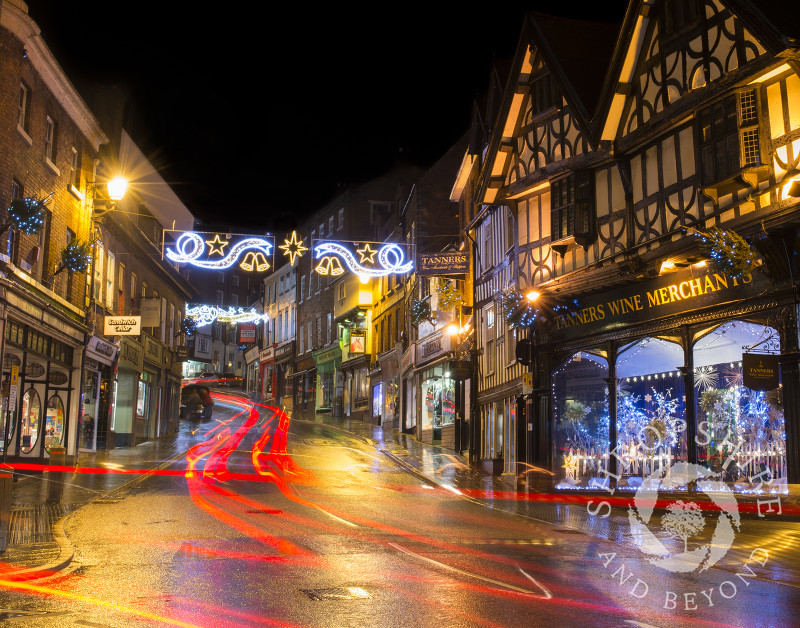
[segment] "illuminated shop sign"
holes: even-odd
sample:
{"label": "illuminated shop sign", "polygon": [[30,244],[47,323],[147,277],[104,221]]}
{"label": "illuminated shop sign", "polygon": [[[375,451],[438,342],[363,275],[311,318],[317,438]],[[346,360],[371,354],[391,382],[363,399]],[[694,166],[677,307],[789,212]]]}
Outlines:
{"label": "illuminated shop sign", "polygon": [[104,320],[104,335],[139,335],[141,332],[141,316],[106,316]]}
{"label": "illuminated shop sign", "polygon": [[252,310],[245,310],[241,308],[230,307],[226,309],[217,306],[201,305],[199,306],[187,308],[186,315],[196,320],[199,328],[210,324],[214,322],[237,323],[247,323],[265,321],[269,320],[269,316]]}
{"label": "illuminated shop sign", "polygon": [[650,281],[638,283],[621,289],[588,296],[580,299],[581,309],[556,317],[550,334],[551,338],[557,340],[575,337],[629,324],[646,322],[711,306],[739,300],[761,294],[768,280],[757,270],[737,278],[707,269],[689,269],[667,274]]}
{"label": "illuminated shop sign", "polygon": [[411,272],[414,266],[413,261],[407,260],[404,248],[408,245],[369,243],[370,242],[350,243],[327,241],[317,241],[313,246],[314,259],[319,261],[315,268],[317,273],[336,277],[343,274],[346,268],[358,275],[364,277],[381,277],[393,274],[405,274]]}
{"label": "illuminated shop sign", "polygon": [[424,253],[420,251],[417,255],[417,267],[416,271],[418,275],[459,275],[469,273],[469,254],[464,251],[458,251],[456,252]]}

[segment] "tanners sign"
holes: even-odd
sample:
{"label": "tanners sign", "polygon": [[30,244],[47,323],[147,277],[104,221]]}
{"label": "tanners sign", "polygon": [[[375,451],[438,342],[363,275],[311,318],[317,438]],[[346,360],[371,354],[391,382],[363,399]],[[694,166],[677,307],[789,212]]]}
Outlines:
{"label": "tanners sign", "polygon": [[416,271],[418,275],[448,275],[465,274],[469,272],[469,256],[467,252],[456,251],[458,252],[425,253],[419,252],[417,256],[417,266]]}

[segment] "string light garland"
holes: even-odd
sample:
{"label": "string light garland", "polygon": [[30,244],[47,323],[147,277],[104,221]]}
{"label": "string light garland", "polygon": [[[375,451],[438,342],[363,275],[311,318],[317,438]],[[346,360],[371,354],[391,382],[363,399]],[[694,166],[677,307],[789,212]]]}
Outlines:
{"label": "string light garland", "polygon": [[13,200],[7,210],[7,219],[0,229],[0,235],[13,226],[28,235],[33,235],[38,233],[44,225],[44,209],[49,201],[51,195],[41,199],[35,197],[18,198]]}
{"label": "string light garland", "polygon": [[431,310],[429,302],[426,300],[421,300],[413,299],[411,306],[411,320],[412,324],[417,325],[422,321],[431,319]]}
{"label": "string light garland", "polygon": [[61,261],[53,276],[54,277],[64,270],[68,270],[72,272],[80,272],[86,270],[91,262],[91,246],[74,238],[61,252]]}
{"label": "string light garland", "polygon": [[185,316],[181,324],[181,328],[183,333],[188,336],[193,336],[197,331],[197,323],[196,319],[190,316]]}
{"label": "string light garland", "polygon": [[759,266],[759,254],[746,240],[733,230],[724,230],[714,226],[704,233],[691,227],[687,231],[700,238],[702,247],[710,258],[711,264],[714,269],[734,278],[740,278],[745,274],[751,272]]}
{"label": "string light garland", "polygon": [[437,285],[438,305],[441,310],[450,310],[460,305],[463,299],[462,293],[456,288],[456,284],[444,278],[437,278]]}
{"label": "string light garland", "polygon": [[[360,262],[350,249],[340,242],[325,241],[317,243],[314,247],[314,259],[322,259],[316,268],[317,273],[336,275],[344,272],[338,257],[348,269],[355,274],[366,277],[383,277],[392,274],[403,274],[411,272],[414,266],[413,261],[406,261],[403,249],[400,245],[392,243],[382,245],[376,250],[372,250],[367,242],[361,249],[355,248],[360,257]],[[363,265],[366,261],[374,265],[369,267]]]}
{"label": "string light garland", "polygon": [[[231,267],[238,262],[240,257],[245,254],[238,266],[246,271],[266,272],[271,266],[269,260],[272,254],[272,237],[256,237],[248,236],[232,244],[221,239],[219,234],[215,234],[213,239],[206,240],[197,232],[183,232],[175,242],[175,250],[168,248],[165,252],[166,257],[175,263],[187,263],[200,268],[215,270],[224,270]],[[226,254],[224,248],[230,244],[230,248]],[[209,249],[206,254],[206,244]],[[213,258],[219,254],[220,258]]]}
{"label": "string light garland", "polygon": [[195,319],[197,327],[202,327],[215,322],[238,323],[268,321],[270,317],[266,314],[262,314],[252,310],[246,311],[242,308],[238,308],[230,307],[226,309],[217,306],[202,305],[186,309],[187,316]]}

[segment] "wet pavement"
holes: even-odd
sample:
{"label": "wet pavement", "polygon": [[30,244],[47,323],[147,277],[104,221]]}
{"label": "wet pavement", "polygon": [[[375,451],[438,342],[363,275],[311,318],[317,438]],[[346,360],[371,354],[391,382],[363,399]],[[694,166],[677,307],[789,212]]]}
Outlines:
{"label": "wet pavement", "polygon": [[[93,453],[80,452],[75,468],[98,470],[126,470],[132,473],[74,473],[53,474],[52,479],[61,489],[54,492],[49,486],[51,471],[41,473],[18,471],[13,484],[8,550],[0,556],[0,573],[4,578],[31,579],[43,577],[66,567],[73,559],[73,549],[63,533],[63,524],[69,514],[91,502],[108,498],[113,493],[145,477],[141,472],[165,468],[184,457],[189,448],[201,441],[206,430],[182,420],[179,431],[133,447]],[[493,476],[470,464],[466,458],[448,449],[420,442],[411,435],[365,421],[333,417],[329,414],[297,411],[290,414],[293,420],[319,424],[357,437],[426,483],[444,488],[484,506],[562,526],[565,530],[591,534],[618,541],[630,538],[627,511],[629,496],[613,499],[607,492],[591,496],[596,512],[602,502],[607,501],[614,507],[609,516],[592,516],[586,495],[567,495],[533,491],[513,476]],[[781,521],[800,521],[800,485],[788,485],[789,492],[780,496]],[[757,520],[757,512],[744,509],[742,516]],[[217,404],[216,413],[225,412],[223,404]]]}

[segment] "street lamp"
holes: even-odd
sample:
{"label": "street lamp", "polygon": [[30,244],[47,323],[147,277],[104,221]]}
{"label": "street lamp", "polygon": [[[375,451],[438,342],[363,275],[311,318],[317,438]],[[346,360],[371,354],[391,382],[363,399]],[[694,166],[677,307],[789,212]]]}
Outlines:
{"label": "street lamp", "polygon": [[121,176],[117,176],[107,181],[107,190],[109,198],[113,201],[118,201],[123,199],[127,190],[128,182],[126,178]]}

